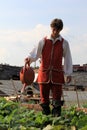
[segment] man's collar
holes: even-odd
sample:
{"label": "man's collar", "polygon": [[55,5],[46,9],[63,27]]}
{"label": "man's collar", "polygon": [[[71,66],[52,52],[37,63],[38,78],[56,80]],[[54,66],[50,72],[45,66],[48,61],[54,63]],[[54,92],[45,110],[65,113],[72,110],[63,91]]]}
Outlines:
{"label": "man's collar", "polygon": [[[61,35],[60,35],[54,40],[60,40],[61,42],[62,38]],[[50,36],[52,35],[49,35],[45,38],[52,40],[54,39]]]}

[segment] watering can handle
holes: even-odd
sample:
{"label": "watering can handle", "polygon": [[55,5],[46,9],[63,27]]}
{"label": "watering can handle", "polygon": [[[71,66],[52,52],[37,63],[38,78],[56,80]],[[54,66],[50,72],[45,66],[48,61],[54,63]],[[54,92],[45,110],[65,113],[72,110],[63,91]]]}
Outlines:
{"label": "watering can handle", "polygon": [[25,61],[25,65],[24,66],[25,68],[30,67],[30,59],[26,58]]}
{"label": "watering can handle", "polygon": [[25,63],[24,68],[27,69],[25,68],[30,67],[30,63]]}

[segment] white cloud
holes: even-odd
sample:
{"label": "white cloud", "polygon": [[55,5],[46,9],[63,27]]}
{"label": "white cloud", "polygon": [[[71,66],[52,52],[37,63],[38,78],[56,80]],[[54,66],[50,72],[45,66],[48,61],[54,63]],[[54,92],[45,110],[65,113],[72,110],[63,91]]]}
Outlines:
{"label": "white cloud", "polygon": [[25,56],[29,55],[28,54],[28,51],[32,49],[34,45],[38,43],[38,42],[43,36],[48,34],[49,32],[49,30],[47,26],[44,26],[40,24],[39,23],[36,27],[31,30],[27,31],[28,30],[0,30],[0,55],[1,59],[0,57],[0,62],[16,65],[22,65],[24,61]]}
{"label": "white cloud", "polygon": [[[38,24],[36,27],[30,30],[0,30],[0,63],[5,63],[13,65],[23,65],[24,63],[24,58],[29,55],[28,54],[29,50],[31,50],[32,49],[34,45],[36,45],[41,38],[49,34],[50,32],[50,28],[49,26],[45,26],[41,24]],[[87,61],[87,57],[85,53],[87,52],[87,34],[85,34],[82,36],[81,37],[77,35],[78,36],[74,36],[74,37],[70,34],[70,29],[66,27],[65,27],[63,31],[60,33],[68,40],[69,37],[70,44],[70,46],[74,63],[79,63],[77,62],[85,63]],[[68,36],[70,36],[71,35],[71,37]]]}
{"label": "white cloud", "polygon": [[1,58],[4,54],[5,56],[5,49],[4,48],[0,48],[0,56]]}
{"label": "white cloud", "polygon": [[73,60],[74,63],[78,64],[78,63],[82,65],[83,64],[87,63],[87,54],[86,56],[87,50],[87,34],[82,34],[84,35],[79,36],[81,35],[77,35],[73,38],[75,39],[71,39],[72,43],[71,41],[71,48]]}

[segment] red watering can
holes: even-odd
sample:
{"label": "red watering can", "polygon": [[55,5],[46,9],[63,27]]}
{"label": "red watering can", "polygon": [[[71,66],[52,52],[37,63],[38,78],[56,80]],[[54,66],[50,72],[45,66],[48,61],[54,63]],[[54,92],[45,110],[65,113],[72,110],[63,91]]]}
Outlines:
{"label": "red watering can", "polygon": [[31,85],[33,82],[35,77],[35,73],[32,67],[31,68],[29,64],[25,64],[24,68],[23,66],[20,72],[20,82],[21,80],[22,84]]}

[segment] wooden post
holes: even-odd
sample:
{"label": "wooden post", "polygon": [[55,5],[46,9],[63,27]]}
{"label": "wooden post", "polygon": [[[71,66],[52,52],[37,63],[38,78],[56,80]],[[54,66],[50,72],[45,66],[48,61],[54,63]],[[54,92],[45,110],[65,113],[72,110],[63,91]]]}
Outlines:
{"label": "wooden post", "polygon": [[76,90],[77,102],[79,108],[80,108],[79,97],[78,98],[77,86],[75,86]]}

